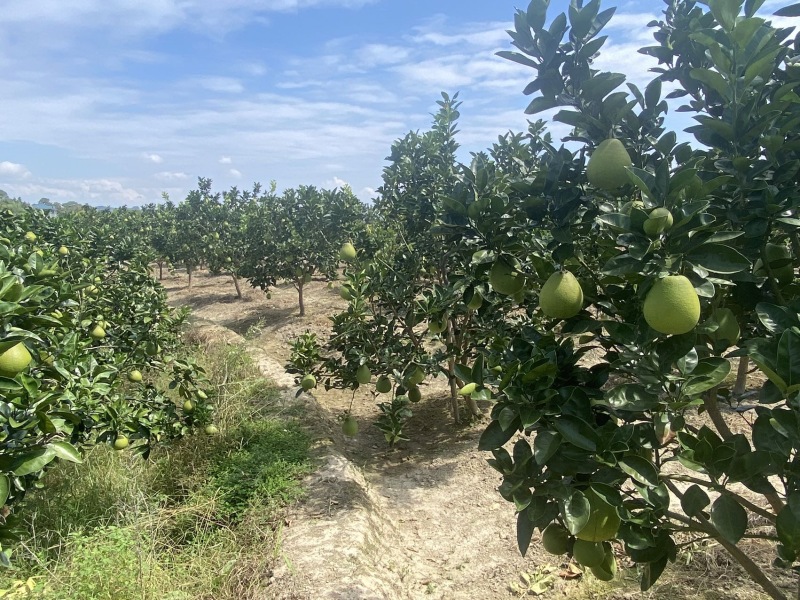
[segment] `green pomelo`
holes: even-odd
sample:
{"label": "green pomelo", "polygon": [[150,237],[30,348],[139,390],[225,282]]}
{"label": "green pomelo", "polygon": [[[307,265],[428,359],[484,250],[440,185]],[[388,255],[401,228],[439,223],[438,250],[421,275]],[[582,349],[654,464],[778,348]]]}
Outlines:
{"label": "green pomelo", "polygon": [[345,286],[341,286],[339,289],[339,294],[342,299],[346,301],[350,301],[352,299],[352,295],[349,287]]}
{"label": "green pomelo", "polygon": [[443,319],[434,319],[429,322],[429,331],[433,334],[438,334],[444,332],[447,326],[447,320]]}
{"label": "green pomelo", "polygon": [[655,282],[645,298],[643,309],[645,319],[650,327],[659,332],[665,334],[679,335],[691,331],[698,323],[700,316],[700,305],[699,298],[689,279],[681,275],[665,277]]}
{"label": "green pomelo", "polygon": [[129,381],[136,383],[141,382],[143,377],[142,378],[142,373],[138,370],[133,370],[128,373],[128,377]]}
{"label": "green pomelo", "polygon": [[348,262],[356,259],[357,254],[355,248],[351,242],[347,242],[342,245],[340,250],[339,255],[340,260]]}
{"label": "green pomelo", "polygon": [[208,424],[204,429],[205,433],[208,435],[215,435],[219,433],[219,430],[217,426],[213,424]]}
{"label": "green pomelo", "polygon": [[410,387],[417,386],[425,380],[425,373],[419,366],[415,366],[412,370],[410,370],[405,379],[406,384]]}
{"label": "green pomelo", "polygon": [[[789,249],[785,246],[776,244],[768,243],[765,248],[765,252],[769,264],[775,277],[780,285],[785,285],[791,282],[794,278],[794,268],[792,262],[785,262],[792,257]],[[754,266],[754,275],[765,278],[768,274],[762,259],[758,258]]]}
{"label": "green pomelo", "polygon": [[663,230],[665,231],[669,230],[673,226],[674,220],[673,216],[669,210],[663,207],[659,207],[652,210],[649,215],[649,219],[653,219],[663,223],[664,227]]}
{"label": "green pomelo", "polygon": [[589,519],[585,525],[576,535],[578,539],[590,542],[598,542],[613,539],[616,535],[621,523],[620,518],[615,508],[609,504],[595,492],[590,488],[584,493],[590,504],[590,514]]}
{"label": "green pomelo", "polygon": [[664,230],[664,223],[663,219],[655,219],[647,218],[642,225],[642,228],[644,232],[648,237],[653,238],[658,237]]}
{"label": "green pomelo", "polygon": [[474,381],[470,383],[468,383],[461,388],[458,393],[461,395],[466,396],[471,394],[477,389],[477,385]]}
{"label": "green pomelo", "polygon": [[575,540],[573,548],[573,557],[578,563],[585,567],[596,567],[602,564],[605,557],[605,552],[602,543],[598,542],[587,541],[579,538]]}
{"label": "green pomelo", "polygon": [[489,281],[496,292],[506,295],[514,295],[521,291],[525,282],[524,275],[513,266],[503,259],[499,259],[492,267],[490,271]]}
{"label": "green pomelo", "polygon": [[99,340],[105,338],[106,334],[105,330],[99,325],[96,325],[90,332],[90,336],[95,340]]}
{"label": "green pomelo", "polygon": [[713,313],[713,318],[718,324],[718,328],[708,335],[713,341],[718,342],[725,341],[730,346],[736,344],[740,337],[740,328],[737,320],[733,312],[728,308],[719,308]]}
{"label": "green pomelo", "polygon": [[183,404],[183,409],[186,413],[190,413],[194,411],[195,405],[191,400],[187,399]]}
{"label": "green pomelo", "polygon": [[302,389],[307,391],[316,387],[316,379],[314,375],[310,374],[306,374],[301,380],[301,385]]}
{"label": "green pomelo", "polygon": [[545,550],[550,553],[556,555],[561,555],[565,553],[569,550],[570,540],[570,535],[567,529],[559,523],[554,522],[547,526],[542,533],[542,544]]}
{"label": "green pomelo", "polygon": [[632,161],[630,156],[620,140],[612,138],[602,141],[590,158],[587,167],[587,178],[592,185],[601,189],[612,191],[629,182],[625,167],[632,167]]}
{"label": "green pomelo", "polygon": [[376,391],[380,393],[387,393],[391,391],[392,387],[392,383],[391,379],[387,376],[384,375],[379,377],[376,383]]}
{"label": "green pomelo", "polygon": [[123,435],[118,435],[113,444],[113,445],[116,450],[123,450],[129,446],[129,441],[127,437]]}
{"label": "green pomelo", "polygon": [[361,365],[357,370],[356,375],[356,379],[358,383],[363,385],[369,383],[371,379],[371,373],[369,368],[365,365]]}
{"label": "green pomelo", "polygon": [[583,303],[583,291],[578,281],[570,271],[557,271],[550,276],[542,288],[540,294],[540,306],[544,314],[552,318],[566,319],[575,316],[581,310]]}
{"label": "green pomelo", "polygon": [[476,310],[480,309],[483,303],[483,298],[476,290],[467,304],[467,308],[471,310]]}
{"label": "green pomelo", "polygon": [[30,364],[32,357],[24,343],[20,342],[4,351],[0,356],[0,376],[12,378],[25,369]]}
{"label": "green pomelo", "polygon": [[421,400],[422,396],[420,388],[416,386],[413,386],[408,389],[407,394],[409,401],[415,403],[419,402]]}
{"label": "green pomelo", "polygon": [[342,421],[342,431],[345,436],[350,437],[355,437],[358,433],[359,428],[358,423],[355,418],[349,415]]}

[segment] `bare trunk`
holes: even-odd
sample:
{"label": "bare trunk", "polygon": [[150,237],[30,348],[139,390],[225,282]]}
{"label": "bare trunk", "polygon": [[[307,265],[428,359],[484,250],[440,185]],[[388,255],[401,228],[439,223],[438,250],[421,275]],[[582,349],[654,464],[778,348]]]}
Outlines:
{"label": "bare trunk", "polygon": [[303,291],[304,285],[302,278],[295,283],[298,290],[299,310],[300,308],[299,316],[305,316],[305,311]]}
{"label": "bare trunk", "polygon": [[733,392],[734,395],[743,395],[746,389],[747,378],[749,367],[749,357],[743,355],[740,359],[737,373],[737,377]]}
{"label": "bare trunk", "polygon": [[704,406],[717,431],[724,440],[730,439],[733,435],[724,418],[719,408],[717,397],[718,386],[708,391],[704,398]]}
{"label": "bare trunk", "polygon": [[234,284],[236,290],[237,296],[238,299],[242,299],[242,294],[239,281],[237,276],[235,274],[231,274]]}
{"label": "bare trunk", "polygon": [[451,357],[448,361],[448,374],[450,390],[450,396],[451,412],[455,424],[460,424],[460,412],[458,398],[458,386],[455,374],[455,359]]}
{"label": "bare trunk", "polygon": [[159,281],[163,280],[163,261],[159,261],[158,263],[159,267]]}
{"label": "bare trunk", "polygon": [[191,265],[187,263],[186,267],[188,276],[188,289],[191,290],[192,288],[192,280],[193,270]]}

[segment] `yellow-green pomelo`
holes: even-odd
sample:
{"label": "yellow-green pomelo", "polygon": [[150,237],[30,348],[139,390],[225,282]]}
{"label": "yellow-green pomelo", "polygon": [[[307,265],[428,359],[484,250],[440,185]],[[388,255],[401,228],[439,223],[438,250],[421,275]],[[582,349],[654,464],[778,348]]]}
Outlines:
{"label": "yellow-green pomelo", "polygon": [[301,381],[301,385],[302,389],[307,391],[316,387],[316,379],[314,375],[310,374],[306,374]]}
{"label": "yellow-green pomelo", "polygon": [[663,220],[653,219],[647,218],[642,225],[642,229],[647,236],[651,238],[654,238],[660,235],[664,230],[664,225]]}
{"label": "yellow-green pomelo", "polygon": [[29,231],[24,236],[25,240],[32,243],[36,241],[37,237],[33,232]]}
{"label": "yellow-green pomelo", "polygon": [[206,400],[208,397],[205,391],[203,390],[197,390],[196,394],[198,398],[202,400]]}
{"label": "yellow-green pomelo", "polygon": [[409,401],[416,403],[420,401],[422,397],[421,391],[418,386],[412,386],[408,389],[407,394]]}
{"label": "yellow-green pomelo", "polygon": [[123,435],[118,435],[114,442],[113,446],[117,450],[122,450],[128,447],[129,441],[127,437]]}
{"label": "yellow-green pomelo", "polygon": [[359,384],[368,384],[371,379],[371,373],[369,369],[366,365],[361,365],[357,370],[356,374],[356,378]]}
{"label": "yellow-green pomelo", "polygon": [[661,333],[666,334],[680,335],[691,331],[698,323],[700,316],[700,305],[699,298],[689,279],[681,275],[671,275],[656,281],[648,292],[644,302],[643,310],[645,319],[651,328]]}
{"label": "yellow-green pomelo", "polygon": [[613,539],[617,534],[621,521],[619,516],[615,508],[609,504],[593,490],[590,488],[584,493],[590,505],[590,515],[588,520],[584,527],[576,534],[576,538],[590,542],[598,542]]}
{"label": "yellow-green pomelo", "polygon": [[600,565],[589,567],[594,576],[602,581],[612,581],[616,574],[617,568],[616,559],[611,548],[610,544],[604,543],[605,551],[604,558]]}
{"label": "yellow-green pomelo", "polygon": [[90,332],[90,336],[95,340],[99,340],[105,338],[106,334],[105,330],[100,325],[96,325]]}
{"label": "yellow-green pomelo", "polygon": [[514,265],[509,264],[506,260],[500,259],[491,267],[489,279],[492,286],[495,291],[501,294],[508,295],[513,295],[521,291],[524,285],[525,281],[524,275],[517,270]]}
{"label": "yellow-green pomelo", "polygon": [[194,411],[195,405],[191,400],[187,399],[184,403],[183,405],[183,409],[185,412],[190,413]]}
{"label": "yellow-green pomelo", "polygon": [[391,391],[392,387],[392,383],[390,378],[385,375],[381,375],[378,379],[376,383],[376,390],[380,393],[387,393]]}
{"label": "yellow-green pomelo", "polygon": [[352,299],[352,295],[349,287],[345,286],[340,286],[339,290],[339,294],[342,299],[346,301],[350,301]]}
{"label": "yellow-green pomelo", "polygon": [[[765,252],[768,262],[773,273],[779,284],[785,285],[791,282],[794,277],[794,269],[792,263],[789,262],[781,266],[776,266],[775,263],[779,261],[784,262],[792,257],[789,250],[786,246],[776,244],[768,243],[765,248]],[[765,277],[768,275],[767,271],[761,258],[758,258],[754,266],[754,272],[756,276]]]}
{"label": "yellow-green pomelo", "polygon": [[605,557],[605,552],[602,542],[597,542],[587,541],[578,537],[575,541],[573,548],[573,557],[578,563],[585,567],[596,567],[602,564]]}
{"label": "yellow-green pomelo", "polygon": [[433,334],[437,334],[441,333],[446,330],[447,324],[447,320],[443,318],[441,319],[432,319],[429,323],[429,331]]}
{"label": "yellow-green pomelo", "polygon": [[567,529],[561,524],[554,522],[547,526],[542,533],[542,545],[546,551],[552,554],[559,555],[566,553],[569,549],[570,535]]}
{"label": "yellow-green pomelo", "polygon": [[733,312],[728,308],[719,308],[713,313],[713,318],[718,324],[718,328],[709,334],[710,338],[715,341],[723,341],[727,342],[729,346],[734,345],[738,342],[740,335],[740,328],[737,320]]}
{"label": "yellow-green pomelo", "polygon": [[24,343],[19,342],[0,354],[0,376],[13,377],[26,368],[30,364],[32,357]]}
{"label": "yellow-green pomelo", "polygon": [[612,138],[603,141],[592,154],[587,166],[587,178],[592,185],[601,189],[612,191],[629,182],[625,168],[633,165],[629,154],[620,140]]}
{"label": "yellow-green pomelo", "polygon": [[459,391],[459,395],[466,396],[472,394],[476,390],[477,386],[476,382],[470,382],[463,386]]}
{"label": "yellow-green pomelo", "polygon": [[208,424],[204,429],[205,433],[208,435],[215,435],[219,433],[219,430],[217,426],[213,424]]}
{"label": "yellow-green pomelo", "polygon": [[354,260],[355,260],[357,254],[355,248],[352,243],[347,242],[342,245],[340,250],[339,255],[340,260],[348,262]]}
{"label": "yellow-green pomelo", "polygon": [[70,253],[69,249],[65,246],[61,246],[58,250],[59,255],[64,256],[66,256],[70,254]]}
{"label": "yellow-green pomelo", "polygon": [[342,431],[345,436],[350,437],[355,437],[359,431],[358,423],[355,418],[349,415],[342,421]]}
{"label": "yellow-green pomelo", "polygon": [[133,370],[128,373],[128,380],[135,383],[141,382],[143,378],[142,373],[138,370]]}
{"label": "yellow-green pomelo", "polygon": [[544,314],[549,317],[566,319],[575,316],[581,310],[583,303],[583,292],[579,282],[570,271],[557,271],[550,276],[540,291],[540,306]]}
{"label": "yellow-green pomelo", "polygon": [[663,230],[666,231],[670,229],[673,226],[674,220],[672,213],[666,208],[662,207],[657,207],[651,211],[649,215],[649,219],[656,220],[664,224]]}
{"label": "yellow-green pomelo", "polygon": [[412,370],[410,370],[405,379],[406,384],[410,387],[416,386],[423,382],[425,378],[425,373],[419,366],[415,366]]}

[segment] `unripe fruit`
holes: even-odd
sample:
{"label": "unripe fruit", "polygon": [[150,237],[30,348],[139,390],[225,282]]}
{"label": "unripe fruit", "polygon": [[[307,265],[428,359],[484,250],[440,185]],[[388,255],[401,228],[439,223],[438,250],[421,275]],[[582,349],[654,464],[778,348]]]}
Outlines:
{"label": "unripe fruit", "polygon": [[364,385],[369,383],[371,379],[371,373],[369,369],[366,365],[361,365],[357,370],[356,375],[356,379],[358,383]]}
{"label": "unripe fruit", "polygon": [[102,339],[107,335],[104,329],[99,325],[95,325],[95,327],[90,331],[90,335],[94,340],[98,340]]}
{"label": "unripe fruit", "polygon": [[556,555],[561,555],[567,552],[569,548],[570,535],[567,529],[559,523],[554,522],[549,525],[543,530],[541,539],[544,549],[549,553]]}
{"label": "unripe fruit", "polygon": [[0,354],[0,376],[12,378],[25,369],[30,364],[32,357],[24,343],[19,342]]}
{"label": "unripe fruit", "polygon": [[417,403],[421,400],[422,396],[420,388],[416,386],[413,386],[408,389],[407,394],[409,401],[413,403]]}
{"label": "unripe fruit", "polygon": [[517,270],[514,265],[509,264],[506,260],[501,258],[492,266],[489,276],[489,280],[494,290],[500,294],[509,295],[514,295],[521,291],[524,285],[525,281],[524,275]]}
{"label": "unripe fruit", "polygon": [[672,228],[674,221],[673,215],[667,208],[663,207],[657,207],[651,211],[649,215],[649,219],[663,221],[664,226],[662,230],[667,231]]}
{"label": "unripe fruit", "polygon": [[219,433],[219,430],[216,425],[212,424],[208,424],[204,429],[204,430],[207,435],[215,435]]}
{"label": "unripe fruit", "polygon": [[345,286],[340,286],[339,290],[339,294],[342,299],[346,301],[350,301],[352,299],[352,295],[350,290],[349,287]]}
{"label": "unripe fruit", "polygon": [[573,548],[573,556],[578,563],[585,567],[595,567],[601,565],[605,557],[605,551],[602,543],[587,541],[579,538],[575,540]]}
{"label": "unripe fruit", "polygon": [[198,398],[202,400],[206,400],[208,397],[205,391],[203,390],[197,390],[196,394]]}
{"label": "unripe fruit", "polygon": [[483,298],[477,291],[473,293],[472,297],[468,303],[467,308],[471,310],[479,310],[483,303]]}
{"label": "unripe fruit", "polygon": [[342,431],[345,436],[350,437],[355,437],[358,433],[358,423],[355,418],[349,415],[342,421]]}
{"label": "unripe fruit", "polygon": [[[765,247],[765,252],[769,264],[775,277],[780,285],[785,285],[791,282],[794,278],[794,270],[792,262],[777,267],[774,263],[779,261],[784,262],[792,257],[787,246],[769,243]],[[758,258],[754,266],[754,275],[761,277],[766,277],[768,273],[761,258]]]}
{"label": "unripe fruit", "polygon": [[613,580],[617,570],[616,560],[609,544],[604,543],[605,555],[603,560],[600,565],[592,567],[590,569],[593,575],[598,579],[602,581],[609,581]]}
{"label": "unripe fruit", "polygon": [[409,372],[405,379],[406,384],[410,387],[416,386],[423,382],[425,378],[425,373],[418,365]]}
{"label": "unripe fruit", "polygon": [[306,374],[301,381],[301,385],[302,389],[307,391],[316,387],[316,379],[314,375],[310,374]]}
{"label": "unripe fruit", "polygon": [[36,241],[37,237],[33,232],[28,231],[23,238],[27,241],[32,243]]}
{"label": "unripe fruit", "polygon": [[58,250],[58,253],[62,256],[66,256],[70,254],[70,253],[69,249],[65,246],[62,245]]}
{"label": "unripe fruit", "polygon": [[376,383],[376,391],[380,393],[386,393],[390,392],[392,388],[392,384],[391,379],[387,376],[384,375],[379,377]]}
{"label": "unripe fruit", "polygon": [[577,538],[589,542],[596,542],[609,540],[615,538],[621,522],[615,508],[610,505],[593,490],[590,488],[584,493],[590,504],[590,515],[589,519],[585,525],[576,535]]}
{"label": "unripe fruit", "polygon": [[187,399],[183,404],[183,409],[186,413],[190,413],[194,411],[195,405],[191,400]]}
{"label": "unripe fruit", "polygon": [[583,291],[578,281],[570,271],[557,271],[550,276],[542,288],[540,294],[540,306],[544,314],[552,318],[566,319],[575,316],[581,309],[583,305]]}
{"label": "unripe fruit", "polygon": [[143,378],[142,373],[138,370],[133,370],[128,373],[128,380],[135,383],[141,382]]}
{"label": "unripe fruit", "polygon": [[477,385],[474,381],[463,386],[459,391],[459,395],[467,396],[474,392],[477,388]]}
{"label": "unripe fruit", "polygon": [[351,242],[347,242],[342,245],[340,250],[339,255],[340,260],[347,262],[351,261],[356,259],[357,253],[354,247]]}
{"label": "unripe fruit", "polygon": [[123,450],[129,446],[129,441],[127,437],[123,435],[118,435],[114,441],[113,446],[115,450]]}
{"label": "unripe fruit", "polygon": [[434,319],[429,322],[429,326],[428,326],[430,333],[434,334],[438,334],[443,332],[447,327],[447,319]]}
{"label": "unripe fruit", "polygon": [[613,191],[629,182],[625,167],[632,167],[632,161],[630,156],[621,141],[612,138],[603,141],[592,154],[587,166],[587,178],[593,186],[609,191]]}
{"label": "unripe fruit", "polygon": [[685,276],[679,275],[665,277],[655,282],[645,298],[643,309],[645,319],[649,326],[659,332],[665,334],[679,335],[691,331],[698,323],[700,316],[700,305],[699,298],[692,284]]}

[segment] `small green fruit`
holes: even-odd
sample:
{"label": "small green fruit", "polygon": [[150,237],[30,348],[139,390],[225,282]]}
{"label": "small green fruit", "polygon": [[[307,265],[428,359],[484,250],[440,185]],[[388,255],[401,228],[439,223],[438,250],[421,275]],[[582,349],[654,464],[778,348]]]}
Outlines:
{"label": "small green fruit", "polygon": [[476,310],[480,309],[483,303],[483,298],[476,290],[467,304],[467,308],[471,310]]}
{"label": "small green fruit", "polygon": [[521,291],[524,285],[525,281],[524,275],[519,272],[517,263],[511,264],[506,260],[501,258],[493,264],[490,270],[489,279],[493,289],[497,292],[504,295],[514,295]]}
{"label": "small green fruit", "polygon": [[204,430],[207,435],[215,435],[219,433],[219,430],[216,425],[212,424],[208,424],[204,429]]}
{"label": "small green fruit", "polygon": [[380,393],[389,393],[392,388],[392,382],[390,378],[385,375],[381,375],[378,379],[376,383],[376,391]]}
{"label": "small green fruit", "polygon": [[556,555],[561,555],[565,553],[569,550],[570,540],[570,535],[567,529],[559,523],[553,522],[544,529],[542,533],[542,545],[547,552]]}
{"label": "small green fruit", "polygon": [[70,253],[69,249],[65,246],[62,245],[58,250],[59,255],[64,256],[66,256],[70,254]]}
{"label": "small green fruit", "polygon": [[407,375],[405,379],[405,383],[410,387],[417,386],[425,380],[425,373],[419,366],[415,366]]}
{"label": "small green fruit", "polygon": [[303,390],[307,391],[316,387],[317,382],[315,376],[312,374],[306,374],[301,380],[301,386]]}
{"label": "small green fruit", "polygon": [[118,435],[114,441],[113,446],[115,450],[123,450],[129,446],[129,441],[127,437],[123,435]]}
{"label": "small green fruit", "polygon": [[611,138],[602,141],[592,154],[588,163],[586,172],[589,183],[598,188],[608,191],[614,191],[629,182],[626,167],[632,167],[632,161],[630,156],[621,141],[617,139]]}
{"label": "small green fruit", "polygon": [[369,383],[371,379],[371,373],[369,368],[365,365],[361,365],[357,370],[356,375],[356,379],[359,384],[364,385]]}
{"label": "small green fruit", "polygon": [[339,257],[341,261],[349,262],[356,259],[357,253],[355,247],[349,242],[345,242],[342,246],[339,253]]}
{"label": "small green fruit", "polygon": [[37,238],[36,234],[30,231],[29,231],[25,234],[24,239],[27,241],[31,243],[35,242]]}
{"label": "small green fruit", "polygon": [[187,399],[183,404],[183,409],[186,413],[190,413],[194,411],[195,407],[195,405],[191,400]]}
{"label": "small green fruit", "polygon": [[477,383],[473,382],[468,383],[461,388],[458,393],[463,396],[467,396],[473,393],[477,388]]}
{"label": "small green fruit", "polygon": [[432,319],[429,323],[428,330],[433,334],[438,334],[444,332],[447,327],[447,320],[443,318],[441,319]]}
{"label": "small green fruit", "polygon": [[197,390],[196,394],[199,399],[203,400],[207,400],[208,397],[206,392],[203,390]]}
{"label": "small green fruit", "polygon": [[556,271],[546,281],[540,292],[540,306],[544,314],[552,318],[566,319],[578,315],[583,305],[583,292],[579,282],[570,271]]}
{"label": "small green fruit", "polygon": [[98,323],[90,332],[91,339],[98,340],[102,339],[106,337],[106,333],[103,327],[102,328]]}
{"label": "small green fruit", "polygon": [[350,288],[346,286],[342,285],[339,289],[339,294],[342,299],[346,301],[350,301],[352,298],[352,294]]}
{"label": "small green fruit", "polygon": [[0,376],[12,378],[27,368],[31,361],[32,357],[24,343],[19,342],[0,354]]}
{"label": "small green fruit", "polygon": [[726,342],[728,346],[735,345],[739,340],[741,331],[737,320],[733,312],[728,308],[718,308],[713,315],[713,320],[718,323],[718,328],[708,335],[714,342]]}
{"label": "small green fruit", "polygon": [[128,380],[135,383],[141,382],[143,378],[142,373],[138,370],[133,370],[128,373]]}
{"label": "small green fruit", "polygon": [[645,298],[643,309],[645,319],[652,329],[664,334],[679,335],[691,331],[698,323],[700,316],[700,305],[699,298],[689,279],[681,275],[665,277],[655,282]]}
{"label": "small green fruit", "polygon": [[[780,285],[785,285],[791,282],[794,278],[794,267],[790,260],[788,263],[786,259],[791,259],[791,254],[789,250],[786,246],[770,243],[765,245],[765,252],[769,264],[775,277]],[[761,277],[766,277],[768,273],[761,258],[758,258],[754,266],[754,275]],[[787,263],[777,267],[775,263],[781,263],[785,262]]]}
{"label": "small green fruit", "polygon": [[421,400],[422,396],[420,388],[417,386],[411,386],[407,392],[407,396],[410,402],[415,403],[419,402]]}
{"label": "small green fruit", "polygon": [[342,423],[342,430],[343,434],[347,437],[355,437],[358,433],[359,428],[358,423],[355,418],[350,415],[345,417]]}

